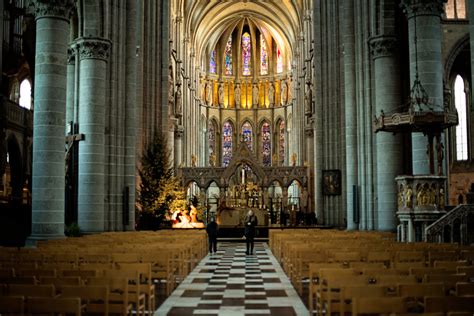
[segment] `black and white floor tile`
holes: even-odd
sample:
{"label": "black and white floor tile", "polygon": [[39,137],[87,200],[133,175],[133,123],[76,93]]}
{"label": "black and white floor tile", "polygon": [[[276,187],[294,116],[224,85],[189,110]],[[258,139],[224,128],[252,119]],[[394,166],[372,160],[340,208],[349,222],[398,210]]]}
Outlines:
{"label": "black and white floor tile", "polygon": [[275,258],[265,243],[257,243],[253,255],[245,255],[245,243],[219,243],[217,254],[208,254],[154,314],[162,316],[215,315],[235,316],[240,315],[261,315],[290,316],[294,315],[303,316],[309,315],[308,311]]}

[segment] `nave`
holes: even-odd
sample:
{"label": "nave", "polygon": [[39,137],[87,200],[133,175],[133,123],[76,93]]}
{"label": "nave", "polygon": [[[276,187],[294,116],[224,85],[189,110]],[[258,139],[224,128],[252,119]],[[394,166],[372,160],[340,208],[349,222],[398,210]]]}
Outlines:
{"label": "nave", "polygon": [[309,315],[308,311],[268,247],[266,243],[257,243],[255,248],[254,255],[245,255],[245,243],[219,243],[217,254],[208,254],[158,309],[155,315],[181,316],[188,315],[224,315],[229,316],[246,315],[280,315],[285,316],[298,315]]}

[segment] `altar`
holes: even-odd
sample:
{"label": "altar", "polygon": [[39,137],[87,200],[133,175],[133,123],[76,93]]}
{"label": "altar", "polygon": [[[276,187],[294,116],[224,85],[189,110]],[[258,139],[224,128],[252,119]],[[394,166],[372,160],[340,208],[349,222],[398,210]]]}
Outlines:
{"label": "altar", "polygon": [[[244,227],[243,223],[246,216],[250,208],[236,207],[238,208],[224,208],[219,210],[216,215],[217,223],[222,227]],[[252,210],[256,216],[258,221],[258,226],[268,226],[268,211],[265,209],[260,209],[252,208]]]}

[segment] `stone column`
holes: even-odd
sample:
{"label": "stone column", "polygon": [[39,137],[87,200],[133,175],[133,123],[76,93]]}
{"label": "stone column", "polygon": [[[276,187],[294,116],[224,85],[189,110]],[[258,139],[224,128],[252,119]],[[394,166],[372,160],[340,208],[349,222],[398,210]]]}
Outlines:
{"label": "stone column", "polygon": [[[378,132],[376,136],[376,170],[377,182],[376,186],[377,202],[377,230],[390,231],[395,231],[397,224],[396,212],[397,210],[397,186],[394,178],[401,173],[401,165],[402,157],[400,135],[393,135],[392,133]],[[400,95],[401,90],[398,58],[396,56],[397,41],[394,36],[386,35],[370,38],[370,45],[372,56],[374,60],[375,84],[375,109],[376,115],[380,115],[382,110],[386,113],[390,113],[396,110],[401,104]]]}
{"label": "stone column", "polygon": [[[69,127],[69,123],[71,122],[75,123],[74,116],[74,111],[75,89],[75,84],[76,56],[76,52],[73,46],[68,49],[67,75],[67,79],[66,112],[66,134],[70,132]],[[74,134],[74,130],[71,130],[72,134]]]}
{"label": "stone column", "polygon": [[79,105],[79,132],[85,135],[85,139],[79,143],[78,198],[78,223],[82,231],[91,233],[104,231],[104,201],[105,193],[104,182],[105,178],[104,171],[104,156],[105,148],[104,137],[105,121],[106,67],[109,54],[110,42],[100,38],[80,38],[76,44],[80,60]]}
{"label": "stone column", "polygon": [[177,168],[183,166],[183,144],[184,128],[182,125],[178,125],[175,129],[174,134],[175,132],[174,138],[175,136],[174,157],[174,163],[175,163],[174,167]]}
{"label": "stone column", "polygon": [[[441,39],[442,33],[440,21],[440,17],[444,10],[444,4],[447,0],[403,0],[400,4],[408,19],[409,29],[410,76],[410,81],[412,86],[416,76],[416,67],[418,64],[418,72],[419,78],[430,99],[430,106],[438,111],[443,111],[443,63],[441,55]],[[427,138],[421,133],[414,133],[412,136],[412,152],[413,174],[429,174],[429,163],[427,153]],[[416,29],[417,44],[414,43],[415,37],[415,31]]]}
{"label": "stone column", "polygon": [[358,224],[354,223],[354,204],[353,206],[354,193],[353,186],[358,184],[358,164],[359,166],[357,149],[358,145],[357,135],[358,131],[357,123],[356,86],[356,72],[355,68],[356,62],[355,58],[354,11],[354,1],[344,1],[343,15],[343,24],[344,62],[344,95],[345,123],[346,157],[349,157],[346,160],[346,206],[347,230],[358,230]]}
{"label": "stone column", "polygon": [[64,236],[65,188],[65,136],[66,86],[67,47],[69,36],[69,18],[74,6],[74,1],[68,0],[56,0],[52,1],[38,0],[34,3],[36,18],[36,46],[34,92],[34,108],[33,141],[32,204],[32,233],[30,240],[59,238]]}

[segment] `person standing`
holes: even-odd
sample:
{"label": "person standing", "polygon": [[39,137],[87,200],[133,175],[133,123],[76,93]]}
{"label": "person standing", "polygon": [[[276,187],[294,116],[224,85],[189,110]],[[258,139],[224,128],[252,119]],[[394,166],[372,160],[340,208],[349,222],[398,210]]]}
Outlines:
{"label": "person standing", "polygon": [[256,233],[256,227],[258,223],[257,218],[254,214],[252,210],[249,210],[249,211],[245,218],[244,222],[245,226],[244,235],[246,239],[246,254],[248,255],[253,254],[254,244],[254,240]]}
{"label": "person standing", "polygon": [[206,228],[207,233],[208,235],[209,247],[209,251],[212,255],[212,253],[216,253],[217,249],[217,241],[218,229],[218,225],[216,222],[214,217],[212,216]]}

